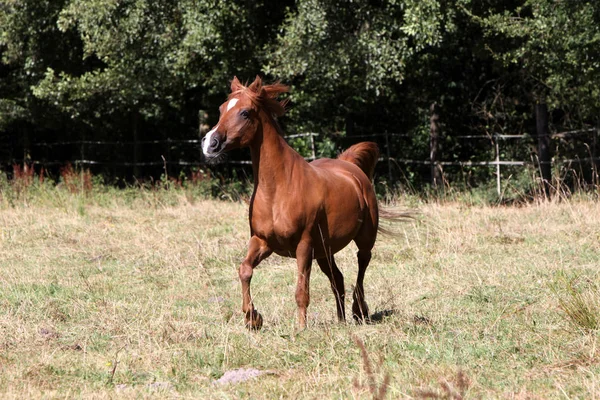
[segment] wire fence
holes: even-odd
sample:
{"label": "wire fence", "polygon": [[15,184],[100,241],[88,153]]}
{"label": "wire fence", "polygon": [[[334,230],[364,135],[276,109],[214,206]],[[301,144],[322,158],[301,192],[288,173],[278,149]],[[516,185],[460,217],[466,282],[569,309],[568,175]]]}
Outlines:
{"label": "wire fence", "polygon": [[[79,167],[98,166],[125,167],[129,168],[178,166],[183,167],[203,167],[207,165],[200,152],[200,139],[170,139],[129,141],[74,140],[51,142],[38,142],[29,144],[31,148],[42,149],[46,156],[41,159],[25,157],[17,162],[39,165],[44,167],[61,166],[69,162]],[[555,165],[564,164],[591,163],[594,167],[600,159],[597,155],[598,128],[591,128],[553,133],[549,135],[550,139],[565,141],[584,136],[590,139],[585,145],[588,150],[584,157],[566,158],[555,157],[550,160],[541,160],[534,154],[528,159],[501,159],[504,142],[517,140],[536,141],[542,136],[521,134],[473,135],[455,135],[449,137],[457,141],[467,140],[471,141],[480,140],[489,141],[493,159],[484,160],[410,159],[398,157],[394,152],[390,143],[403,139],[414,139],[413,135],[404,133],[384,132],[359,134],[345,137],[345,140],[355,142],[369,140],[377,142],[382,150],[380,161],[387,163],[388,177],[392,181],[392,170],[400,165],[428,166],[432,168],[456,167],[495,167],[498,194],[502,189],[502,167],[513,166],[521,167],[538,165],[548,163]],[[109,155],[122,154],[126,147],[131,147],[133,155],[140,146],[156,146],[158,150],[153,151],[153,155],[160,154],[153,159],[138,160],[133,157],[129,160],[119,160]],[[316,159],[318,154],[317,144],[319,133],[302,133],[284,136],[288,140],[301,138],[308,139],[309,155],[304,158],[309,161]],[[67,146],[76,146],[70,153],[79,155],[68,160],[50,159],[57,149]],[[248,165],[252,162],[247,159],[229,159],[224,162],[229,165]],[[101,153],[105,155],[104,159],[96,157]],[[442,135],[439,139],[447,139]],[[171,153],[179,153],[173,157]],[[97,151],[100,147],[104,151]]]}
{"label": "wire fence", "polygon": [[[30,147],[43,147],[52,148],[72,145],[77,146],[87,145],[96,146],[112,146],[116,147],[150,145],[161,145],[166,147],[174,145],[200,145],[201,139],[178,140],[170,139],[161,139],[162,140],[122,141],[111,141],[77,140],[54,142],[40,142],[32,143]],[[163,165],[164,163],[180,165],[206,165],[205,161],[199,156],[197,160],[163,160],[136,162],[122,162],[110,160],[73,159],[68,162],[84,165],[111,165],[115,164],[127,166],[134,166]],[[490,160],[486,161],[466,161],[454,160],[452,161],[438,161],[436,164],[450,166],[521,165],[533,164],[532,160],[524,161]],[[537,135],[504,135],[491,136],[481,135],[464,135],[450,136],[454,139],[480,139],[494,142],[500,139],[536,139]],[[370,139],[385,138],[389,139],[402,138],[410,138],[414,135],[391,133],[378,133],[353,135],[344,139]],[[285,139],[300,138],[311,138],[311,149],[312,155],[304,158],[310,161],[317,158],[317,153],[315,137],[322,136],[317,133],[302,133],[284,136]],[[397,158],[388,155],[384,157],[380,157],[380,161],[390,160],[398,163],[432,165],[432,160],[421,160]],[[552,139],[563,138],[584,133],[592,133],[597,135],[598,130],[594,128],[582,130],[556,133],[550,135]],[[27,161],[37,165],[65,165],[65,160],[32,160]],[[572,159],[558,159],[553,161],[561,163],[568,163],[587,162],[592,161],[591,157]],[[226,163],[240,164],[250,164],[251,160],[227,160]],[[598,156],[594,160],[600,160]],[[387,150],[384,145],[384,151]],[[21,162],[26,160],[17,160]]]}

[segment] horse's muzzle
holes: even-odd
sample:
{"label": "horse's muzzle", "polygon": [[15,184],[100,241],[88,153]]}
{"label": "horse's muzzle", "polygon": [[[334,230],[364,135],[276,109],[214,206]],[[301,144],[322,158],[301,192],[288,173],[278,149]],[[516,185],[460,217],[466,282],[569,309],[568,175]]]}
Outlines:
{"label": "horse's muzzle", "polygon": [[223,146],[225,142],[219,140],[219,137],[215,130],[211,130],[206,136],[202,138],[201,142],[201,146],[203,151],[204,156],[208,158],[212,158],[218,156],[222,150]]}

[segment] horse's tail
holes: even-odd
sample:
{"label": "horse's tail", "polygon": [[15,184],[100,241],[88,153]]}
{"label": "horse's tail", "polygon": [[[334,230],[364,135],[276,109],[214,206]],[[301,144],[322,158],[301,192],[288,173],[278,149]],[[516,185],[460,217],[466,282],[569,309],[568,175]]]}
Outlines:
{"label": "horse's tail", "polygon": [[[358,166],[367,176],[372,181],[376,163],[379,157],[379,150],[377,144],[372,142],[361,142],[350,147],[338,156],[338,159],[352,163]],[[379,215],[380,221],[384,224],[378,224],[378,232],[386,235],[395,236],[399,233],[390,228],[398,223],[416,219],[417,212],[410,210],[401,210],[393,208],[379,206]]]}
{"label": "horse's tail", "polygon": [[367,176],[371,180],[373,177],[375,166],[379,157],[379,150],[377,144],[373,142],[361,142],[350,147],[338,156],[338,159],[353,163],[359,167]]}
{"label": "horse's tail", "polygon": [[411,220],[418,221],[417,217],[419,213],[415,210],[403,210],[379,205],[379,219],[378,232],[388,236],[398,236],[399,230],[392,228],[399,223],[407,222]]}

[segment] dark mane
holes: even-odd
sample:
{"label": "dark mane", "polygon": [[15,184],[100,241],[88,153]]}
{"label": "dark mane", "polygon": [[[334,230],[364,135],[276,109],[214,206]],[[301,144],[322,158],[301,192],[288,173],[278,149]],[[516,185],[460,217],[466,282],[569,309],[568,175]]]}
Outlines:
{"label": "dark mane", "polygon": [[285,112],[285,108],[288,102],[288,99],[280,101],[276,99],[280,94],[289,92],[289,86],[282,84],[278,81],[272,84],[266,85],[262,85],[262,80],[258,75],[255,81],[249,86],[241,84],[237,77],[234,78],[231,84],[231,93],[227,99],[231,99],[242,95],[246,96],[258,107],[263,109],[269,116],[276,117],[282,116]]}

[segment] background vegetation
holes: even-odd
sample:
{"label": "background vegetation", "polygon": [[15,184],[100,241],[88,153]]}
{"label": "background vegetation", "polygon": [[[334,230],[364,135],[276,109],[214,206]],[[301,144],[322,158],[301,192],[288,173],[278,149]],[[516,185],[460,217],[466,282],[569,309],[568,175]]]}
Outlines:
{"label": "background vegetation", "polygon": [[[82,151],[78,146],[42,147],[31,144],[73,140],[120,141],[198,138],[198,125],[214,124],[233,75],[250,80],[258,73],[269,79],[279,79],[292,85],[290,113],[282,120],[288,133],[319,132],[317,147],[320,156],[332,155],[360,134],[386,131],[407,134],[389,144],[395,158],[422,160],[428,159],[429,106],[435,102],[441,106],[442,160],[492,160],[489,141],[455,139],[458,135],[531,134],[535,132],[534,105],[543,101],[550,106],[552,131],[598,126],[600,111],[600,6],[598,2],[539,0],[388,0],[211,1],[207,0],[8,0],[0,4],[0,158],[4,169],[31,160],[63,163],[78,157]],[[171,150],[168,145],[139,154],[139,161],[161,161],[160,155],[199,159],[199,152],[191,146]],[[92,167],[92,171],[111,177],[160,176],[162,167],[111,169],[101,165]],[[94,158],[131,161],[133,149],[128,145],[115,149],[94,146]],[[529,159],[532,150],[527,141],[512,143],[502,148],[504,158]],[[460,172],[470,186],[487,181],[493,171],[486,169],[458,171],[447,168],[450,177]],[[408,164],[401,175],[414,185],[428,180],[429,169]]]}

